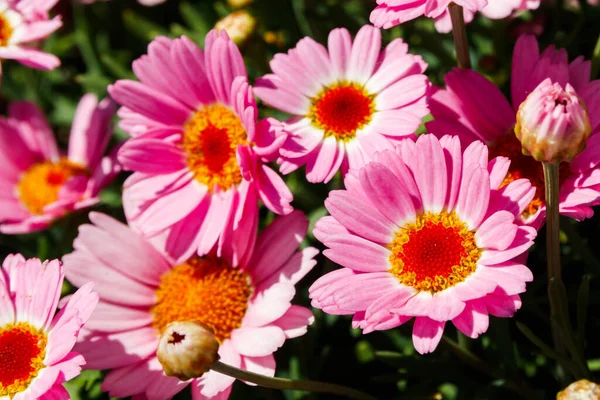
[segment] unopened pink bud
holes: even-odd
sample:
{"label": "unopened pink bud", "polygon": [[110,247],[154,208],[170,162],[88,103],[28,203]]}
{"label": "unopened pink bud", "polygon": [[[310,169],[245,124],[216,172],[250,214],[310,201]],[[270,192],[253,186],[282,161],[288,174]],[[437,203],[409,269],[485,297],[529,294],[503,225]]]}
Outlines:
{"label": "unopened pink bud", "polygon": [[170,376],[174,376],[183,381],[199,377],[210,370],[211,366],[220,359],[218,354],[219,344],[215,337],[213,330],[204,323],[197,321],[170,322],[161,335],[157,351],[157,357],[163,368],[165,375]]}
{"label": "unopened pink bud", "polygon": [[554,162],[570,161],[584,149],[591,132],[591,127],[585,104],[570,84],[563,89],[559,83],[552,83],[551,79],[546,79],[535,89],[519,107],[515,129],[515,134],[521,142],[523,153],[533,156],[537,161]]}

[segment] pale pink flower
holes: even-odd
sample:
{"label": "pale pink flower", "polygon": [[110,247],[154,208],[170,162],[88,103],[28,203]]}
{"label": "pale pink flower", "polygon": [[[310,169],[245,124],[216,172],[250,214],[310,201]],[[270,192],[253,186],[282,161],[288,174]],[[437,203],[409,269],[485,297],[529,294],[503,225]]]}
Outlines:
{"label": "pale pink flower", "polygon": [[11,59],[16,60],[25,65],[37,69],[50,70],[60,66],[60,60],[55,56],[27,46],[27,44],[43,40],[63,25],[60,15],[49,19],[49,11],[59,0],[0,0],[0,59]]}
{"label": "pale pink flower", "polygon": [[461,1],[439,0],[377,0],[378,5],[371,14],[370,20],[376,26],[387,29],[416,18],[422,15],[435,19],[435,25],[437,30],[442,33],[450,32],[452,28],[449,12],[447,8],[449,4],[453,2],[463,7],[463,15],[466,23],[472,22],[476,12],[480,11],[485,17],[492,19],[503,19],[508,17],[516,11],[538,9],[541,0],[465,0]]}
{"label": "pale pink flower", "polygon": [[114,113],[113,103],[107,98],[99,103],[94,95],[88,94],[82,98],[75,113],[70,135],[68,152],[65,156],[58,148],[52,130],[42,113],[33,103],[17,102],[10,104],[7,118],[0,118],[0,184],[3,194],[0,198],[0,232],[7,234],[22,234],[45,229],[56,219],[62,217],[72,211],[88,207],[99,202],[99,192],[115,177],[119,170],[114,156],[102,157],[112,134],[111,120]]}
{"label": "pale pink flower", "polygon": [[39,259],[24,260],[21,254],[7,256],[0,271],[0,399],[22,400],[37,399],[46,400],[69,399],[69,395],[61,384],[79,375],[85,361],[82,355],[72,350],[81,330],[98,302],[98,295],[91,291],[93,285],[90,283],[83,286],[64,303],[62,309],[55,315],[61,292],[64,275],[62,267],[58,259],[41,263]]}
{"label": "pale pink flower", "polygon": [[436,135],[457,134],[465,145],[475,140],[482,140],[489,146],[491,157],[506,156],[512,160],[505,184],[518,178],[528,178],[537,189],[535,197],[522,216],[524,221],[537,227],[544,222],[545,210],[544,187],[542,165],[532,157],[523,155],[520,144],[515,135],[516,112],[529,94],[543,81],[547,78],[565,88],[569,83],[586,106],[591,126],[591,135],[585,150],[568,163],[561,164],[560,213],[579,220],[591,217],[593,213],[591,206],[600,203],[600,185],[596,178],[600,157],[600,103],[600,80],[590,82],[591,63],[580,56],[569,64],[566,50],[556,50],[552,45],[540,54],[536,38],[525,34],[518,39],[514,52],[512,66],[512,105],[495,85],[473,70],[456,69],[445,76],[446,88],[436,92],[430,99],[430,108],[435,120],[427,124],[428,130]]}
{"label": "pale pink flower", "polygon": [[363,328],[363,333],[394,328],[414,318],[413,341],[416,350],[421,354],[433,351],[441,339],[446,322],[450,321],[467,336],[475,338],[487,330],[490,316],[511,317],[521,304],[519,296],[533,277],[529,269],[519,261],[533,243],[537,230],[527,226],[519,226],[518,217],[536,191],[527,180],[519,180],[499,189],[508,169],[509,159],[500,157],[488,162],[488,149],[482,142],[475,142],[462,152],[458,137],[445,136],[439,140],[433,135],[425,133],[416,140],[404,139],[395,149],[377,153],[373,161],[360,170],[351,170],[345,179],[345,190],[331,191],[325,204],[330,214],[317,222],[313,234],[329,248],[323,254],[344,268],[329,273],[317,280],[309,290],[312,305],[330,314],[354,315],[353,326]]}
{"label": "pale pink flower", "polygon": [[591,129],[587,111],[582,101],[577,95],[573,87],[569,84],[563,89],[559,83],[553,83],[548,77],[533,91],[521,105],[517,113],[517,121],[514,132],[521,143],[523,150],[527,152],[538,161],[549,162],[569,162],[585,148]]}
{"label": "pale pink flower", "polygon": [[257,106],[247,79],[245,65],[238,49],[225,32],[218,33],[213,30],[206,37],[204,52],[185,36],[178,39],[157,38],[149,45],[148,54],[133,62],[133,70],[141,81],[121,80],[108,88],[112,97],[123,106],[119,111],[121,127],[133,136],[119,151],[119,160],[124,168],[135,172],[124,184],[124,207],[130,225],[148,237],[166,234],[166,251],[179,260],[185,260],[195,253],[207,254],[217,242],[220,251],[232,252],[237,259],[243,256],[237,252],[248,247],[246,243],[253,236],[258,220],[258,198],[277,215],[292,212],[292,195],[282,178],[264,163],[275,160],[280,144],[286,139],[279,126],[264,120],[257,123]]}
{"label": "pale pink flower", "polygon": [[280,172],[287,174],[306,164],[306,177],[311,182],[329,182],[340,168],[344,174],[349,168],[359,168],[369,161],[374,152],[390,148],[400,139],[414,134],[428,110],[426,104],[426,95],[430,87],[428,79],[423,73],[427,65],[420,56],[408,54],[408,46],[400,39],[393,40],[382,52],[380,30],[367,25],[360,29],[353,42],[349,32],[343,28],[334,29],[329,35],[328,49],[308,37],[299,41],[296,47],[285,54],[277,54],[270,63],[273,73],[256,81],[255,94],[269,105],[296,116],[284,123],[284,130],[290,134],[280,151]]}
{"label": "pale pink flower", "polygon": [[161,332],[170,322],[198,320],[212,327],[220,344],[219,354],[223,363],[273,377],[275,370],[274,352],[288,339],[303,335],[313,320],[311,310],[290,304],[295,292],[295,284],[313,268],[318,250],[311,247],[296,251],[307,231],[308,222],[301,212],[297,211],[277,219],[260,234],[247,261],[233,269],[231,259],[220,258],[213,252],[205,257],[194,256],[183,263],[174,262],[125,225],[103,214],[90,213],[91,225],[80,226],[80,233],[74,242],[75,251],[63,258],[68,280],[78,286],[93,280],[101,299],[86,328],[86,338],[75,347],[86,356],[87,369],[111,369],[101,387],[113,397],[144,395],[151,400],[169,399],[191,383],[193,399],[227,399],[234,379],[212,371],[197,379],[184,382],[165,376],[156,355]]}

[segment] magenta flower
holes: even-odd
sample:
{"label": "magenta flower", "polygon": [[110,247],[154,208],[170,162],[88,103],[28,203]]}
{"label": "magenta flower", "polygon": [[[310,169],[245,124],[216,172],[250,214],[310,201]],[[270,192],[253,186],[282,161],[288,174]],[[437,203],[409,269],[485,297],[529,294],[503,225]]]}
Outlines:
{"label": "magenta flower", "polygon": [[266,103],[295,116],[282,126],[291,135],[280,150],[281,173],[287,174],[306,164],[306,177],[311,182],[329,182],[340,168],[344,174],[349,168],[359,168],[369,161],[374,152],[390,148],[400,139],[414,134],[424,116],[428,114],[426,95],[431,85],[423,73],[427,65],[421,58],[407,53],[409,47],[400,39],[396,39],[381,52],[381,30],[365,25],[358,33],[353,43],[348,30],[341,28],[335,29],[329,34],[328,49],[307,37],[298,42],[297,46],[286,54],[277,54],[270,64],[274,73],[257,80],[255,94]]}
{"label": "magenta flower", "polygon": [[124,168],[135,172],[126,182],[124,188],[124,207],[130,225],[147,236],[166,235],[166,249],[171,256],[184,261],[194,253],[207,254],[217,242],[220,251],[230,251],[238,260],[257,227],[258,198],[273,212],[283,215],[291,212],[292,195],[285,183],[265,162],[275,160],[279,146],[286,139],[279,127],[264,120],[257,124],[257,107],[246,77],[246,71],[240,51],[224,32],[218,33],[213,30],[206,36],[205,53],[186,37],[173,40],[161,37],[149,44],[149,53],[134,62],[133,69],[141,81],[121,80],[108,88],[113,98],[123,106],[119,111],[121,127],[133,136],[119,151],[119,160]]}
{"label": "magenta flower", "polygon": [[560,214],[580,220],[591,217],[594,213],[590,207],[600,202],[600,186],[596,181],[594,172],[600,163],[600,135],[596,135],[600,130],[600,80],[590,82],[591,63],[580,57],[569,63],[566,51],[550,47],[540,54],[536,39],[532,36],[521,36],[517,42],[513,57],[512,80],[512,106],[499,89],[481,75],[473,71],[456,69],[445,76],[446,88],[439,90],[431,97],[430,106],[435,120],[426,124],[429,131],[437,135],[457,134],[465,145],[476,140],[482,140],[489,146],[491,157],[502,156],[510,158],[511,163],[505,183],[522,178],[528,178],[537,189],[535,197],[526,209],[522,217],[525,222],[538,226],[542,223],[545,215],[544,182],[541,164],[531,157],[522,155],[521,146],[514,133],[516,112],[529,94],[543,81],[547,78],[563,87],[570,84],[585,104],[591,125],[591,136],[587,143],[587,149],[573,159],[573,163],[562,163],[560,169]]}
{"label": "magenta flower", "polygon": [[531,272],[521,261],[536,237],[536,229],[518,224],[518,217],[534,195],[534,189],[527,180],[517,180],[500,189],[510,161],[502,157],[488,161],[488,149],[480,142],[474,142],[462,152],[458,137],[445,136],[439,140],[431,134],[419,136],[415,144],[411,139],[404,139],[396,149],[377,153],[373,161],[360,170],[353,170],[345,178],[345,190],[331,191],[325,205],[331,215],[318,220],[314,230],[315,236],[329,248],[323,254],[344,268],[329,273],[317,280],[309,290],[312,305],[330,314],[354,315],[353,326],[362,328],[364,333],[394,328],[414,318],[413,341],[416,350],[421,354],[433,351],[441,339],[446,322],[450,321],[467,336],[475,338],[488,329],[489,315],[511,317],[521,304],[519,294],[525,291],[525,283],[533,279]]}
{"label": "magenta flower", "polygon": [[78,375],[86,360],[78,353],[72,351],[81,329],[98,303],[98,296],[91,291],[92,284],[87,284],[80,288],[64,305],[60,311],[55,315],[61,292],[64,275],[61,264],[58,260],[41,263],[39,259],[24,260],[21,254],[7,256],[0,271],[0,366],[0,398],[4,399],[23,400],[36,399],[46,400],[71,398],[62,384]]}
{"label": "magenta flower", "polygon": [[7,234],[21,234],[45,229],[56,219],[62,217],[72,211],[88,207],[99,202],[98,193],[118,174],[119,168],[112,156],[102,157],[112,134],[111,121],[114,112],[112,103],[108,98],[98,103],[96,96],[88,94],[82,98],[77,108],[72,125],[68,152],[65,156],[60,152],[48,123],[39,109],[32,103],[16,102],[9,105],[8,118],[0,118],[0,160],[2,160],[2,173],[0,173],[0,185],[3,189],[4,194],[0,201],[0,232]]}
{"label": "magenta flower", "polygon": [[101,387],[113,397],[144,395],[149,399],[161,400],[170,398],[191,383],[193,399],[227,399],[234,379],[212,371],[197,379],[184,382],[165,376],[156,355],[160,334],[170,322],[196,320],[211,326],[220,345],[219,354],[223,362],[247,370],[273,376],[275,371],[274,352],[288,339],[303,335],[313,320],[311,310],[290,304],[295,292],[294,285],[313,268],[318,250],[310,247],[295,251],[307,232],[308,222],[302,212],[296,211],[275,221],[264,230],[250,250],[248,260],[234,269],[230,259],[217,256],[216,251],[205,257],[194,256],[183,263],[173,261],[123,224],[103,214],[89,213],[93,225],[83,225],[74,243],[75,251],[63,258],[69,281],[78,286],[93,280],[100,295],[100,302],[86,327],[89,332],[77,348],[86,358],[88,369],[111,369]]}
{"label": "magenta flower", "polygon": [[476,12],[480,11],[486,17],[492,19],[502,19],[507,17],[519,10],[530,10],[538,8],[541,0],[465,0],[461,1],[439,0],[377,0],[378,5],[371,14],[370,21],[376,26],[386,29],[419,17],[423,15],[435,19],[435,25],[437,30],[442,33],[450,32],[452,28],[450,17],[447,7],[452,2],[462,6],[464,18],[467,23],[472,21]]}
{"label": "magenta flower", "polygon": [[62,26],[61,16],[50,19],[48,14],[50,9],[55,5],[57,1],[33,0],[1,0],[0,5],[0,59],[12,59],[32,68],[47,70],[54,69],[60,65],[60,60],[55,56],[25,45],[44,39]]}

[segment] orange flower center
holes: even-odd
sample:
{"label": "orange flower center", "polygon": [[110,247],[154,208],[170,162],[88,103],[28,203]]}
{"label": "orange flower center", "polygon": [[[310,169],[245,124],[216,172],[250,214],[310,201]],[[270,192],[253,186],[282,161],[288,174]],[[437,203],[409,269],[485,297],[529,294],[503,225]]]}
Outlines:
{"label": "orange flower center", "polygon": [[375,111],[373,96],[371,96],[360,86],[356,84],[342,82],[326,88],[318,95],[312,99],[312,106],[308,116],[311,120],[313,125],[325,132],[325,137],[333,136],[339,140],[347,141],[354,138],[357,131],[370,122]]}
{"label": "orange flower center", "polygon": [[469,230],[464,222],[459,219],[454,212],[450,213],[444,211],[438,214],[428,213],[419,216],[414,223],[407,223],[395,234],[395,238],[389,247],[392,252],[390,259],[392,266],[390,272],[398,278],[403,284],[413,287],[419,291],[427,291],[434,294],[463,281],[476,270],[477,262],[481,255],[482,250],[476,246],[474,232]]}
{"label": "orange flower center", "polygon": [[156,292],[157,300],[151,311],[153,318],[152,326],[161,333],[170,322],[196,320],[213,327],[217,340],[221,343],[230,336],[233,330],[240,327],[248,306],[248,302],[253,292],[249,275],[237,268],[233,268],[224,260],[214,257],[194,257],[185,263],[175,267],[169,272],[162,276],[159,286]]}
{"label": "orange flower center", "polygon": [[246,132],[239,118],[233,111],[221,104],[214,104],[208,106],[204,106],[187,121],[184,127],[183,148],[187,155],[187,164],[194,174],[196,180],[205,185],[212,191],[215,187],[226,190],[242,182],[242,176],[236,157],[236,147],[247,143],[247,137]]}
{"label": "orange flower center", "polygon": [[11,398],[17,393],[26,390],[30,383],[44,366],[43,361],[45,357],[45,351],[47,340],[46,335],[31,326],[27,323],[19,323],[5,326],[0,329],[0,397],[8,396]]}
{"label": "orange flower center", "polygon": [[[522,213],[522,217],[525,218],[535,214],[541,207],[545,205],[545,187],[542,163],[537,161],[531,156],[523,154],[521,144],[512,131],[496,139],[496,140],[489,145],[489,156],[490,160],[501,155],[512,160],[508,172],[500,187],[503,187],[515,180],[522,179],[528,179],[536,189],[536,193],[534,198]],[[559,176],[561,185],[569,176],[570,172],[569,163],[560,163]]]}
{"label": "orange flower center", "polygon": [[84,167],[71,162],[63,157],[59,162],[53,163],[47,161],[35,164],[26,171],[21,178],[17,186],[18,196],[25,207],[33,214],[43,214],[44,207],[58,200],[59,192],[63,184],[70,178],[76,176],[89,176],[89,171]]}
{"label": "orange flower center", "polygon": [[7,46],[13,32],[13,28],[12,26],[6,17],[1,13],[0,14],[0,47],[2,47]]}

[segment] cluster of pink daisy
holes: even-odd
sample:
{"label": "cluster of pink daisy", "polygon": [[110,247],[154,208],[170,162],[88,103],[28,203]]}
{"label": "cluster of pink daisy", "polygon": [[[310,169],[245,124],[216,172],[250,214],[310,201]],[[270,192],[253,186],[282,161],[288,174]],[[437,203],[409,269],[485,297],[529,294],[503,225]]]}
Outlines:
{"label": "cluster of pink daisy", "polygon": [[[600,204],[600,81],[591,81],[591,63],[580,57],[570,62],[565,51],[550,47],[541,52],[534,36],[520,36],[514,50],[510,101],[486,77],[470,69],[455,69],[445,75],[445,87],[434,87],[425,74],[427,63],[398,38],[383,47],[381,29],[364,25],[354,37],[344,27],[331,30],[325,46],[308,37],[270,61],[271,72],[251,84],[241,52],[225,32],[209,31],[202,49],[188,37],[157,37],[131,67],[138,80],[118,80],[107,88],[111,97],[100,101],[91,93],[82,97],[74,116],[67,150],[61,150],[43,113],[31,102],[14,102],[0,121],[0,233],[21,234],[45,229],[57,220],[100,203],[100,192],[123,170],[132,172],[123,183],[123,204],[126,224],[98,211],[89,213],[90,223],[80,225],[73,252],[48,263],[11,254],[0,270],[0,399],[69,398],[61,384],[79,374],[81,367],[108,371],[101,388],[112,397],[169,399],[189,386],[194,399],[228,399],[235,378],[213,371],[185,382],[165,374],[156,354],[161,335],[171,322],[199,321],[209,326],[219,344],[218,355],[228,365],[268,376],[275,376],[275,353],[287,340],[303,335],[314,320],[311,309],[293,304],[297,283],[315,267],[319,249],[303,245],[310,224],[303,212],[294,209],[292,192],[282,176],[303,168],[308,183],[327,183],[339,174],[345,188],[330,191],[324,204],[329,214],[317,220],[312,234],[324,247],[323,255],[341,267],[318,278],[308,290],[312,306],[332,315],[352,315],[352,326],[366,333],[392,329],[411,322],[414,347],[421,355],[436,350],[449,320],[462,333],[474,339],[487,331],[491,317],[511,318],[521,306],[521,295],[534,277],[525,261],[546,213],[542,164],[522,152],[528,134],[544,139],[531,145],[543,153],[576,129],[586,144],[560,165],[560,213],[578,220],[592,217],[592,206]],[[33,68],[56,68],[59,59],[20,44],[40,40],[61,26],[60,17],[48,18],[53,2],[19,1],[0,3],[0,58],[15,59]],[[419,0],[378,0],[370,21],[383,29],[424,15],[435,19],[439,31],[449,31],[449,1]],[[539,0],[453,0],[463,8],[467,22],[479,11],[489,18],[504,18],[516,11],[538,8]],[[116,104],[120,127],[131,137],[108,152]],[[288,119],[260,118],[256,99],[289,115]],[[59,302],[64,276],[80,290]],[[277,216],[260,231],[260,206]],[[428,114],[427,134],[414,135]]]}

